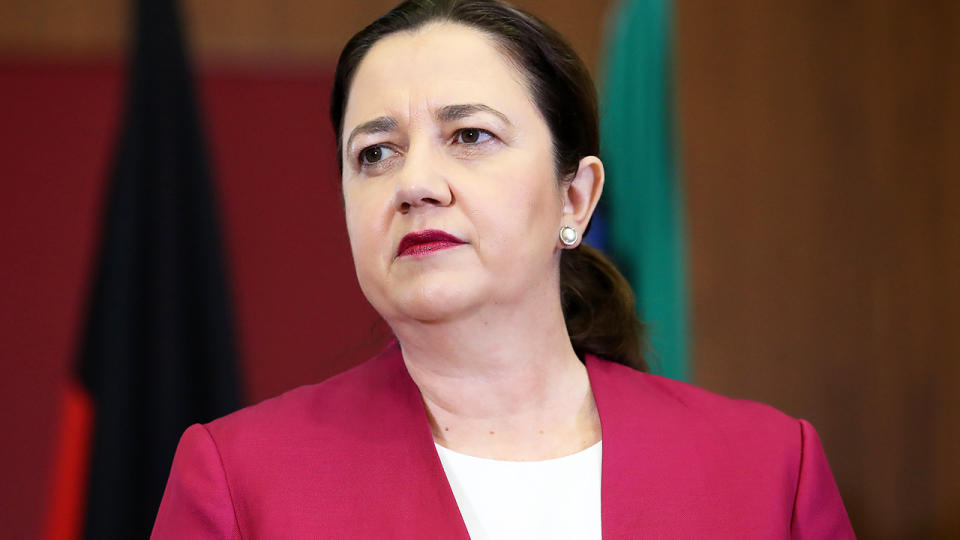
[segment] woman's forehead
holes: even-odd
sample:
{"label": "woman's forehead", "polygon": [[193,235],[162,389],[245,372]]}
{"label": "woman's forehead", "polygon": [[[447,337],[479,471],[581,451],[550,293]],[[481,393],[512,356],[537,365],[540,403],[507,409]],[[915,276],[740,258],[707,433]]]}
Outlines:
{"label": "woman's forehead", "polygon": [[434,23],[412,32],[399,32],[385,37],[373,46],[359,66],[353,78],[345,112],[344,127],[385,115],[402,119],[417,115],[434,116],[437,109],[455,103],[482,103],[511,114],[524,114],[521,110],[533,106],[522,75],[505,56],[492,37],[470,27],[449,23]]}

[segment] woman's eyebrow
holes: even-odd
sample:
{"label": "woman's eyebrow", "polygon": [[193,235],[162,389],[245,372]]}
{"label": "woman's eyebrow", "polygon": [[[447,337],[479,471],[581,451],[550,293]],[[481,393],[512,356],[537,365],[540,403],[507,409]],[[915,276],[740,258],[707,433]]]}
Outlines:
{"label": "woman's eyebrow", "polygon": [[[510,126],[514,125],[505,114],[485,104],[454,104],[445,106],[439,109],[436,114],[437,119],[442,122],[449,122],[459,120],[481,112],[493,114]],[[394,117],[382,116],[360,124],[352,130],[347,140],[346,148],[350,148],[355,137],[360,135],[391,132],[396,130],[400,124]]]}
{"label": "woman's eyebrow", "polygon": [[512,124],[506,115],[499,111],[485,104],[455,104],[445,106],[439,109],[436,114],[437,119],[441,122],[449,122],[459,120],[480,112],[490,113],[498,117],[510,127]]}
{"label": "woman's eyebrow", "polygon": [[353,140],[357,135],[391,132],[397,129],[399,123],[394,117],[382,116],[363,123],[354,128],[351,132],[347,141],[346,148],[350,148]]}

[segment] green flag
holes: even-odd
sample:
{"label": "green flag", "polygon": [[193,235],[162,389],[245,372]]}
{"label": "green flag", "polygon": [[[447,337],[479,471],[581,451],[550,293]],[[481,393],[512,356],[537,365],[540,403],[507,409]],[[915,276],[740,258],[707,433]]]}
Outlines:
{"label": "green flag", "polygon": [[608,223],[608,249],[631,283],[637,296],[638,315],[647,323],[652,353],[648,359],[655,373],[682,380],[688,377],[688,339],[685,238],[682,189],[675,161],[671,94],[672,82],[672,22],[670,0],[624,0],[610,21],[608,31],[606,72],[601,107],[602,151],[607,177],[604,200]]}

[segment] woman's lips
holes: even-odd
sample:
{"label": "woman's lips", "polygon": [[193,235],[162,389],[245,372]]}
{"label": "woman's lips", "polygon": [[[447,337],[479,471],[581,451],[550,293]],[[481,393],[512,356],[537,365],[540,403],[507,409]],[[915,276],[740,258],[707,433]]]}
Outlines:
{"label": "woman's lips", "polygon": [[427,254],[431,252],[449,248],[466,243],[466,242],[441,230],[423,230],[405,235],[400,241],[397,252],[397,257]]}

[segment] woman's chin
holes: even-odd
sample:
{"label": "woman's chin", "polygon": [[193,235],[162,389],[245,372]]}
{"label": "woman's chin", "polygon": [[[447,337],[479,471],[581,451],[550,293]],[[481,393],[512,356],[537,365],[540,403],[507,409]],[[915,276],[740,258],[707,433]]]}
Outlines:
{"label": "woman's chin", "polygon": [[489,295],[481,294],[478,290],[465,287],[463,283],[449,286],[421,286],[405,291],[393,291],[398,294],[393,298],[393,303],[398,315],[404,319],[427,323],[433,323],[453,320],[479,307],[485,298],[489,299]]}

